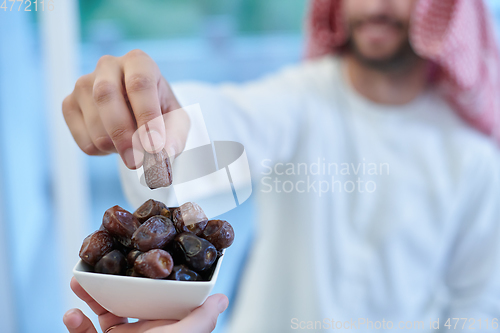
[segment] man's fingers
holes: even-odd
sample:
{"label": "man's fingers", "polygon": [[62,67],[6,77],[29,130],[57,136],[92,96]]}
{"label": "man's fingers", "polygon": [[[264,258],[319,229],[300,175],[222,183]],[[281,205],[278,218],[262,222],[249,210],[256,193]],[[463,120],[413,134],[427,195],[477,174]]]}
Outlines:
{"label": "man's fingers", "polygon": [[63,317],[63,321],[65,325],[70,333],[97,333],[97,331],[93,325],[89,318],[84,315],[81,310],[77,309],[72,309],[67,311]]}
{"label": "man's fingers", "polygon": [[160,105],[158,91],[158,86],[161,75],[157,66],[148,55],[139,50],[133,50],[123,57],[124,62],[123,67],[125,87],[128,98],[133,111],[139,132],[140,141],[145,150],[149,152],[158,152],[163,149],[165,142],[165,132]]}
{"label": "man's fingers", "polygon": [[[144,149],[141,143],[138,130],[134,130],[136,131],[132,134],[132,155],[134,160],[135,168],[139,168],[142,166],[144,158]],[[130,155],[131,151],[130,150],[125,152],[126,156],[127,159],[131,159]]]}
{"label": "man's fingers", "polygon": [[184,149],[189,131],[190,125],[190,120],[185,110],[181,108],[167,113],[163,115],[165,126],[166,133],[165,148],[170,158],[173,159],[176,155],[181,153]]}
{"label": "man's fingers", "polygon": [[184,109],[182,109],[169,85],[163,77],[161,77],[159,85],[160,105],[162,110],[165,126],[166,135],[165,148],[170,158],[174,158],[178,154],[182,152],[185,146],[190,126],[190,120],[188,115]]}
{"label": "man's fingers", "polygon": [[81,149],[89,155],[103,155],[117,151],[127,166],[132,169],[141,167],[145,150],[153,154],[165,148],[170,156],[179,154],[183,150],[189,129],[189,118],[184,110],[168,116],[172,119],[163,119],[163,115],[181,108],[168,84],[162,76],[156,63],[143,51],[134,50],[121,57],[104,56],[100,59],[94,72],[83,76],[76,81],[74,92],[63,102],[63,113],[74,138]]}
{"label": "man's fingers", "polygon": [[[79,285],[74,277],[71,282],[71,287],[77,296],[87,303],[94,312],[99,315],[100,325],[104,330],[112,326],[117,325],[113,330],[113,333],[178,333],[182,332],[199,333],[205,333],[212,332],[215,328],[219,314],[225,311],[228,305],[228,300],[226,296],[221,294],[212,295],[206,300],[204,304],[196,309],[184,319],[180,321],[171,320],[141,321],[135,323],[129,324],[126,318],[121,318],[113,315],[103,308]],[[63,320],[70,333],[92,333],[97,332],[88,318],[78,309],[73,309],[66,313]]]}
{"label": "man's fingers", "polygon": [[154,329],[158,328],[158,332],[171,332],[167,330],[168,326],[179,321],[175,320],[156,320],[150,321],[146,320],[142,320],[137,322],[124,325],[120,325],[113,329],[112,333],[146,333],[154,332]]}
{"label": "man's fingers", "polygon": [[106,329],[107,328],[114,325],[118,325],[128,323],[128,319],[126,318],[119,317],[109,312],[105,309],[92,298],[81,286],[74,277],[73,277],[70,283],[71,288],[76,295],[85,302],[99,318],[99,322],[102,328]]}
{"label": "man's fingers", "polygon": [[128,324],[128,319],[126,318],[118,317],[115,315],[109,312],[106,313],[98,317],[100,326],[104,330],[112,326],[119,325]]}
{"label": "man's fingers", "polygon": [[77,102],[82,114],[87,131],[94,145],[101,151],[107,153],[111,153],[115,151],[113,143],[107,134],[105,130],[93,100],[92,95],[92,91],[95,77],[93,73],[82,76],[82,77],[77,80],[74,91],[72,94]]}
{"label": "man's fingers", "polygon": [[93,100],[92,94],[92,90],[88,90],[82,91],[76,97],[81,108],[85,125],[93,143],[97,148],[103,152],[110,153],[116,152],[116,149],[103,124],[98,110]]}
{"label": "man's fingers", "polygon": [[94,144],[87,130],[83,116],[82,112],[79,107],[75,99],[73,94],[70,94],[63,102],[62,109],[64,118],[71,133],[75,141],[80,148],[83,152],[89,155],[103,155],[107,154],[98,149]]}
{"label": "man's fingers", "polygon": [[222,294],[216,294],[208,297],[204,304],[196,309],[185,318],[184,319],[162,331],[158,330],[152,330],[147,333],[178,333],[182,332],[201,333],[205,333],[212,332],[215,328],[219,314],[225,311],[228,305],[228,298]]}
{"label": "man's fingers", "polygon": [[117,151],[120,155],[127,166],[132,169],[139,167],[143,159],[143,151],[139,141],[133,150],[133,134],[135,131],[136,124],[132,113],[128,106],[124,96],[125,92],[123,88],[122,79],[122,69],[115,57],[107,56],[100,59],[96,68],[93,90],[93,99],[105,130],[111,139]]}
{"label": "man's fingers", "polygon": [[74,293],[82,300],[86,303],[87,303],[94,313],[98,315],[102,315],[109,312],[105,309],[94,300],[81,286],[73,276],[70,283],[70,286]]}

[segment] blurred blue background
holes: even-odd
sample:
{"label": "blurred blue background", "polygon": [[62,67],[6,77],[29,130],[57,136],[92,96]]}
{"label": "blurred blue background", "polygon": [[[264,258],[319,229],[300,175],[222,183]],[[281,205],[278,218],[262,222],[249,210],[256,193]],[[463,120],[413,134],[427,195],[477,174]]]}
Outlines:
{"label": "blurred blue background", "polygon": [[[61,265],[57,244],[58,230],[53,218],[55,204],[53,173],[53,149],[50,142],[46,101],[49,90],[44,75],[39,13],[0,11],[0,135],[0,308],[0,332],[65,332],[61,319],[65,309],[65,294],[69,292],[68,282],[59,278],[57,272],[66,268]],[[150,0],[146,1],[118,0],[86,0],[79,2],[79,39],[78,43],[79,75],[92,72],[98,59],[105,54],[120,56],[133,49],[142,49],[157,62],[164,76],[171,82],[192,79],[212,82],[249,80],[301,59],[303,42],[302,24],[307,0]],[[98,228],[105,210],[116,204],[132,210],[124,198],[118,176],[116,156],[90,157],[82,155],[89,186],[88,191],[89,205],[83,208],[90,212],[84,227],[85,235]],[[233,299],[241,270],[252,241],[253,201],[249,201],[221,217],[232,222],[238,239],[227,253],[215,292],[223,292]],[[500,0],[489,0],[490,5],[500,32]],[[224,332],[224,324],[230,309],[220,318],[217,332]]]}

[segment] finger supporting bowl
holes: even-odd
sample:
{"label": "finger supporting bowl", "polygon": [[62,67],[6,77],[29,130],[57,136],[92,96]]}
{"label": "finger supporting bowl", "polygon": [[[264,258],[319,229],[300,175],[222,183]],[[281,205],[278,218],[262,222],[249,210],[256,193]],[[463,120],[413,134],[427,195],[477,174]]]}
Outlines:
{"label": "finger supporting bowl", "polygon": [[175,319],[179,320],[185,317],[192,311],[203,303],[209,295],[215,285],[224,255],[217,259],[215,268],[210,281],[177,281],[161,279],[155,279],[94,273],[89,265],[80,260],[73,269],[73,273],[76,279],[86,292],[98,303],[111,313],[121,317],[153,320],[158,319]]}

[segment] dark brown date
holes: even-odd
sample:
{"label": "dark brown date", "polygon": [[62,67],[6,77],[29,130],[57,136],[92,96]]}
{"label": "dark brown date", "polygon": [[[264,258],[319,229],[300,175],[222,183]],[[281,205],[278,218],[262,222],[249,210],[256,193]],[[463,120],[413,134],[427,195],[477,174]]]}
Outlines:
{"label": "dark brown date", "polygon": [[113,249],[114,243],[112,236],[105,230],[98,230],[85,238],[81,247],[79,254],[80,258],[89,265],[94,266],[105,254],[109,252]]}
{"label": "dark brown date", "polygon": [[185,264],[184,256],[183,254],[178,248],[176,244],[175,237],[173,241],[166,245],[163,249],[164,250],[170,253],[174,261],[175,265]]}
{"label": "dark brown date", "polygon": [[143,165],[145,179],[146,183],[150,189],[154,189],[162,187],[169,187],[172,183],[172,173],[170,161],[169,157],[164,148],[161,152],[152,154],[145,151]]}
{"label": "dark brown date", "polygon": [[157,248],[155,249],[163,248],[168,243],[174,239],[176,234],[176,230],[171,220],[163,216],[160,215],[152,217],[142,224],[133,234],[132,239],[133,246],[140,251],[145,252]]}
{"label": "dark brown date", "polygon": [[127,270],[125,274],[126,276],[137,277],[143,277],[143,275],[139,274],[134,268],[131,268],[127,269]]}
{"label": "dark brown date", "polygon": [[214,263],[211,268],[204,271],[200,273],[201,279],[203,281],[210,281],[212,278],[216,268],[217,264],[218,261],[221,255],[220,256],[218,252],[217,259]]}
{"label": "dark brown date", "polygon": [[217,250],[210,242],[197,236],[192,233],[186,232],[177,236],[175,240],[176,252],[182,256],[186,264],[192,269],[198,272],[201,272],[210,268],[217,258]]}
{"label": "dark brown date", "polygon": [[201,276],[196,272],[190,269],[184,265],[178,265],[173,267],[171,274],[166,278],[170,280],[183,281],[199,281],[201,280]]}
{"label": "dark brown date", "polygon": [[96,273],[110,274],[117,275],[121,275],[125,274],[127,267],[127,262],[124,255],[118,250],[113,250],[102,257],[96,264],[94,269]]}
{"label": "dark brown date", "polygon": [[161,278],[166,278],[171,272],[173,268],[173,260],[170,254],[166,251],[159,249],[153,249],[138,256],[134,264],[134,270],[138,273],[145,276],[156,279]]}
{"label": "dark brown date", "polygon": [[115,241],[115,244],[114,249],[118,250],[126,257],[130,251],[132,249],[128,247],[123,245],[123,244],[117,241]]}
{"label": "dark brown date", "polygon": [[134,265],[135,261],[140,254],[142,254],[142,252],[138,250],[134,249],[130,251],[127,256],[127,263],[129,268],[132,268]]}
{"label": "dark brown date", "polygon": [[[199,205],[190,201],[178,207],[168,207],[160,201],[150,199],[143,203],[133,214],[117,205],[105,211],[100,229],[86,237],[83,243],[79,253],[82,260],[93,267],[93,271],[97,273],[111,274],[179,281],[209,281],[215,271],[217,262],[225,248],[229,247],[234,242],[234,230],[228,222],[223,220],[209,220]],[[161,161],[163,152],[151,156]],[[162,167],[154,162],[154,167]]]}
{"label": "dark brown date", "polygon": [[198,236],[201,236],[206,225],[208,221],[208,219],[203,211],[199,205],[195,203],[188,202],[175,209],[173,213],[173,220],[178,233],[187,232],[193,233]]}
{"label": "dark brown date", "polygon": [[114,206],[106,211],[104,215],[102,224],[107,231],[118,241],[122,244],[127,247],[131,247],[132,243],[131,238],[133,234],[137,229],[140,225],[136,217],[132,214],[119,206]]}
{"label": "dark brown date", "polygon": [[168,218],[171,218],[171,214],[169,210],[166,205],[161,202],[151,199],[140,206],[133,214],[138,220],[142,224],[150,218],[157,215],[162,215]]}
{"label": "dark brown date", "polygon": [[214,245],[217,250],[221,250],[228,247],[233,243],[234,239],[234,231],[231,225],[227,221],[221,220],[209,220],[203,232],[202,238],[204,238]]}

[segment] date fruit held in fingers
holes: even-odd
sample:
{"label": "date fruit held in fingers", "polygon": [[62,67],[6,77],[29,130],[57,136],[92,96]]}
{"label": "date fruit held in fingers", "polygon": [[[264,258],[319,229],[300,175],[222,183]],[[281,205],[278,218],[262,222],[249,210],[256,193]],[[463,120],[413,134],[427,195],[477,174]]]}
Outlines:
{"label": "date fruit held in fingers", "polygon": [[144,172],[145,179],[146,183],[150,189],[154,189],[162,187],[169,187],[172,183],[172,173],[170,159],[164,148],[161,152],[152,154],[147,152],[145,152],[143,164]]}

